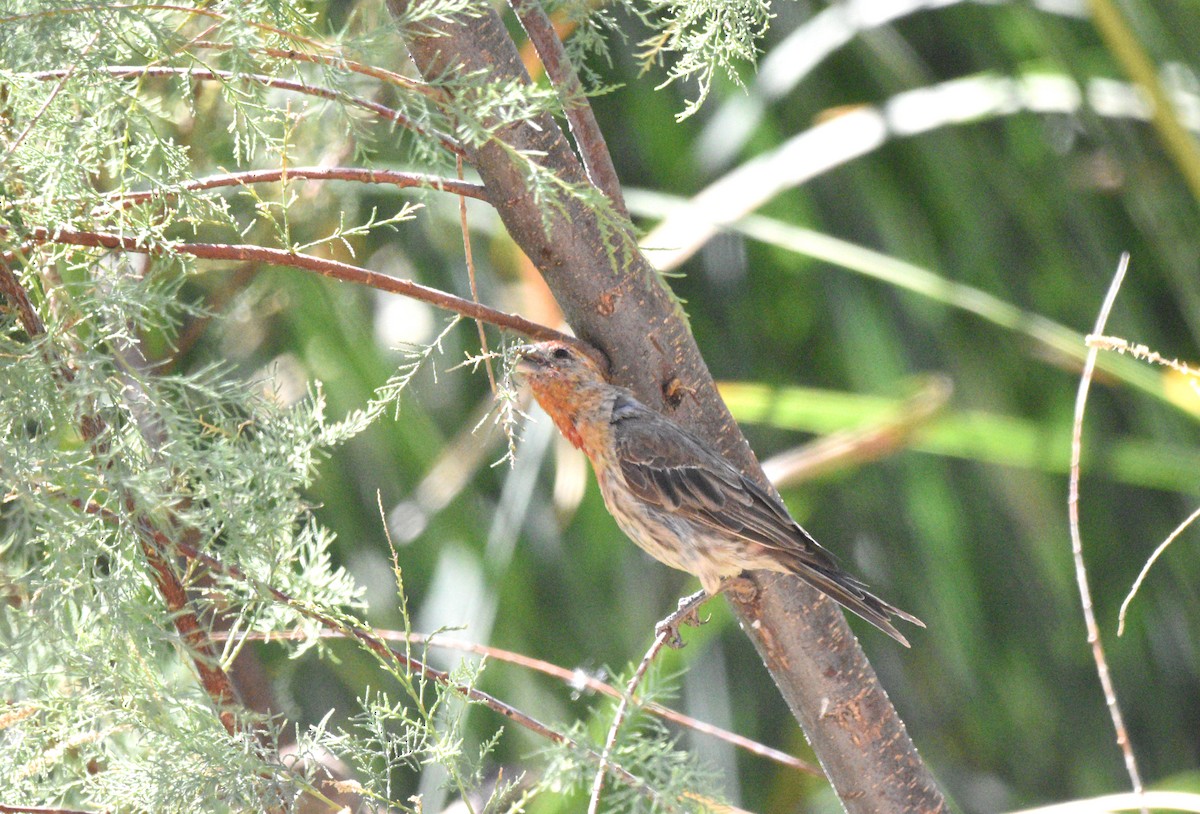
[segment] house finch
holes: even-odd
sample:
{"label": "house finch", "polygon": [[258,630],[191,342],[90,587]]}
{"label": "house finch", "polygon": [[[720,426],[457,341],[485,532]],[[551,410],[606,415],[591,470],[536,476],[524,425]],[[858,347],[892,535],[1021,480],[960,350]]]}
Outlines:
{"label": "house finch", "polygon": [[696,575],[709,596],[721,591],[725,577],[734,577],[749,569],[794,574],[908,647],[908,641],[890,622],[892,615],[924,627],[922,621],[868,593],[864,584],[841,569],[834,558],[791,517],[782,502],[742,474],[705,441],[637,400],[630,390],[608,383],[594,361],[578,350],[562,342],[546,342],[524,347],[516,369],[526,377],[536,398],[566,438],[590,458],[606,505],[622,530],[643,550],[667,565]]}

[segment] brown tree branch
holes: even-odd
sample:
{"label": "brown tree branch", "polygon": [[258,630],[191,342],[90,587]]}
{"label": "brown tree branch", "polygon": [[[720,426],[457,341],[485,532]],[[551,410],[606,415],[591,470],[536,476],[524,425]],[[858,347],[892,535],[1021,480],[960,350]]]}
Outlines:
{"label": "brown tree branch", "polygon": [[[315,272],[324,276],[410,297],[473,319],[478,319],[535,340],[553,339],[579,345],[578,341],[555,330],[514,315],[432,288],[338,261],[278,249],[240,244],[184,243],[147,246],[138,242],[136,238],[101,233],[62,229],[55,231],[39,227],[31,231],[30,238],[35,242],[75,245],[158,255],[173,253],[185,254],[204,259],[254,262]],[[0,254],[0,260],[11,261],[9,254]]]}
{"label": "brown tree branch", "polygon": [[616,744],[620,729],[626,718],[633,696],[653,661],[671,637],[677,633],[665,627],[657,631],[653,642],[629,680],[621,697],[608,731],[601,756],[601,760],[594,777],[589,801],[588,814],[597,814],[610,756]]}
{"label": "brown tree branch", "polygon": [[[421,135],[435,139],[447,150],[456,155],[463,155],[463,149],[452,137],[423,127],[393,108],[352,94],[299,81],[289,80],[266,75],[187,67],[149,66],[107,66],[91,70],[106,73],[116,78],[167,77],[179,77],[227,82],[240,81],[250,82],[359,107]],[[23,74],[25,78],[41,81],[51,81],[69,75],[71,69],[57,69]]]}
{"label": "brown tree branch", "polygon": [[[586,176],[552,117],[545,113],[528,122],[516,122],[497,128],[491,142],[467,149],[467,157],[479,172],[489,196],[512,236],[541,271],[577,335],[599,347],[610,360],[613,380],[715,444],[728,458],[765,488],[771,488],[720,397],[675,301],[640,253],[614,263],[605,224],[580,200],[569,198],[549,223],[525,184],[527,161],[535,161],[567,183],[583,182]],[[761,588],[755,599],[735,601],[736,612],[821,761],[844,806],[851,812],[937,812],[947,806],[837,606],[814,590],[787,576],[757,573],[752,576]],[[407,49],[426,80],[484,72],[501,80],[530,82],[500,17],[488,8],[468,19],[439,19],[407,34]],[[397,15],[406,11],[408,0],[388,0]]]}
{"label": "brown tree branch", "polygon": [[93,14],[102,9],[107,12],[133,11],[138,13],[152,10],[175,11],[191,16],[202,16],[226,23],[235,23],[241,28],[248,28],[268,33],[277,37],[320,50],[328,50],[328,46],[320,42],[274,26],[242,17],[236,19],[210,8],[195,7],[158,3],[111,3],[100,7],[93,5],[57,8],[25,14],[16,14],[0,18],[0,26],[19,21],[30,21],[47,18],[53,16],[59,17],[73,14]]}
{"label": "brown tree branch", "polygon": [[0,255],[0,293],[4,294],[16,311],[19,319],[28,336],[32,338],[40,336],[45,333],[44,323],[31,302],[26,291],[17,278],[10,264],[10,259],[5,255]]}
{"label": "brown tree branch", "polygon": [[537,0],[509,0],[511,5],[536,50],[548,77],[558,92],[571,131],[587,175],[592,184],[605,193],[623,217],[628,215],[619,180],[604,138],[578,77],[549,18]]}
{"label": "brown tree branch", "polygon": [[[46,98],[38,110],[28,121],[20,134],[10,141],[8,148],[0,159],[0,165],[4,165],[25,139],[48,109],[78,67],[78,62],[65,71],[51,92]],[[88,53],[101,34],[96,31],[83,49],[83,53]]]}
{"label": "brown tree branch", "polygon": [[[380,80],[385,83],[431,97],[440,95],[436,90],[424,83],[387,69],[351,60],[335,53],[320,54],[266,47],[246,49],[252,53],[260,53],[277,59],[318,64],[341,69]],[[199,39],[195,39],[188,43],[188,47],[219,51],[230,51],[237,47],[231,44]],[[309,43],[328,51],[328,47],[307,39]]]}
{"label": "brown tree branch", "polygon": [[[618,700],[623,698],[622,690],[580,669],[570,669],[514,651],[440,635],[375,628],[373,632],[384,641],[398,641],[474,654],[493,662],[502,662],[526,668],[557,679],[577,691],[582,688]],[[819,768],[792,755],[655,702],[642,702],[641,707],[644,711],[685,728],[726,742],[749,753],[786,767],[818,777],[824,776]],[[309,635],[301,630],[269,633],[250,632],[239,634],[240,639],[264,641],[301,639]],[[334,630],[321,630],[317,635],[323,639],[349,639],[349,634]],[[224,633],[213,633],[214,642],[230,638]]]}
{"label": "brown tree branch", "polygon": [[166,537],[141,512],[131,496],[125,495],[126,510],[134,517],[134,526],[143,555],[150,566],[155,584],[171,616],[173,625],[185,644],[202,686],[216,707],[219,720],[230,735],[237,734],[235,710],[239,703],[233,684],[225,670],[221,667],[207,630],[200,622],[197,614],[189,602],[186,590],[176,571],[175,566],[166,555],[165,548],[159,541]]}
{"label": "brown tree branch", "polygon": [[[180,185],[184,191],[198,191],[231,186],[242,186],[258,183],[271,183],[283,180],[337,180],[379,184],[390,184],[400,188],[427,188],[467,197],[484,200],[483,185],[467,181],[420,173],[352,167],[294,167],[290,168],[255,170],[218,174],[192,180]],[[127,206],[171,195],[170,190],[149,190],[132,192],[114,192],[105,197]]]}

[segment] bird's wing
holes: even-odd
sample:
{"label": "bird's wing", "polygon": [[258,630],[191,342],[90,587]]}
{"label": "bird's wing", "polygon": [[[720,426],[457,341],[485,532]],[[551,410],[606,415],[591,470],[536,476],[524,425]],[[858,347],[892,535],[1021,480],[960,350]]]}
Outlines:
{"label": "bird's wing", "polygon": [[640,499],[704,527],[771,549],[777,561],[827,595],[908,646],[908,642],[890,622],[892,615],[924,627],[922,621],[869,593],[866,585],[843,570],[831,553],[818,544],[791,516],[776,498],[742,474],[695,435],[624,394],[615,401],[612,418],[615,453],[628,488]]}
{"label": "bird's wing", "polygon": [[696,523],[798,558],[807,565],[838,569],[835,559],[792,519],[783,506],[763,489],[745,477],[722,457],[711,450],[698,438],[674,422],[631,399],[621,398],[614,407],[614,442],[622,473],[631,491],[642,500]]}

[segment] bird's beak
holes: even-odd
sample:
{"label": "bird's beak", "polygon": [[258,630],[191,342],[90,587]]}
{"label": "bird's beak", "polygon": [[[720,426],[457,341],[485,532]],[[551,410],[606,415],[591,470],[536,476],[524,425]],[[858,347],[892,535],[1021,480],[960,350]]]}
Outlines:
{"label": "bird's beak", "polygon": [[546,366],[546,361],[544,353],[539,349],[532,346],[527,346],[520,351],[515,368],[518,373],[527,374],[535,372],[542,369]]}

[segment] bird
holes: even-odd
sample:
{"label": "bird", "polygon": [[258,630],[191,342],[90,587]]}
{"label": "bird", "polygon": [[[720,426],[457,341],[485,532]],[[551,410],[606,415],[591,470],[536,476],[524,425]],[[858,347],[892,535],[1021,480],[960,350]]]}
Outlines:
{"label": "bird", "polygon": [[518,347],[515,368],[565,438],[584,452],[592,464],[604,502],[622,531],[639,547],[664,564],[697,576],[708,597],[730,587],[744,571],[762,570],[795,575],[907,647],[910,643],[891,622],[893,616],[924,628],[922,621],[870,593],[865,584],[841,568],[836,559],[793,519],[780,499],[746,476],[708,442],[665,415],[646,406],[628,389],[609,382],[592,356],[564,341],[552,340]]}

